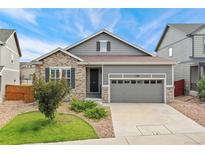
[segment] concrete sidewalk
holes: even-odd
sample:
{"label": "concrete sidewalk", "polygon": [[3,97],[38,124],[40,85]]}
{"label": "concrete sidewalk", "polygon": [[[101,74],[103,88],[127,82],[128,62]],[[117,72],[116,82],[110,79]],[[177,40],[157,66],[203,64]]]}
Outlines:
{"label": "concrete sidewalk", "polygon": [[194,133],[190,134],[184,134],[160,135],[140,136],[119,137],[114,138],[94,139],[89,140],[73,141],[63,142],[51,143],[49,144],[56,145],[196,145],[205,144],[205,133]]}

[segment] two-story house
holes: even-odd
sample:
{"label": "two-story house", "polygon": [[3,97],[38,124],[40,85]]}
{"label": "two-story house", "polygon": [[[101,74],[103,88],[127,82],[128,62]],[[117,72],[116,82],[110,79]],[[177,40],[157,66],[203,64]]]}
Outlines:
{"label": "two-story house", "polygon": [[0,101],[1,103],[4,99],[5,93],[5,85],[10,84],[18,84],[21,82],[19,81],[20,75],[20,68],[19,63],[21,55],[21,52],[18,40],[17,35],[15,30],[5,29],[0,29]]}
{"label": "two-story house", "polygon": [[205,73],[205,24],[168,24],[165,29],[158,43],[156,48],[156,52],[157,52],[159,57],[163,57],[177,62],[177,65],[175,67],[174,76],[175,80],[185,79],[185,86],[187,93],[188,94],[192,94],[196,95],[196,83]]}
{"label": "two-story house", "polygon": [[80,99],[91,98],[97,98],[102,99],[103,102],[118,103],[155,103],[166,103],[174,99],[173,88],[173,66],[176,62],[162,58],[156,57],[151,53],[140,47],[133,44],[106,30],[102,30],[72,45],[65,48],[58,48],[34,60],[36,63],[36,73],[37,77],[45,78],[46,81],[52,80],[53,81],[66,78],[71,89],[70,97],[74,96]]}

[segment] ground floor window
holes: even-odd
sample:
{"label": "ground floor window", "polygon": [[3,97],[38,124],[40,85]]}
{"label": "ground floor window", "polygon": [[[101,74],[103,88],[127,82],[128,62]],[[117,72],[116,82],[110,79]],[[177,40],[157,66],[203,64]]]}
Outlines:
{"label": "ground floor window", "polygon": [[56,81],[62,79],[66,79],[68,84],[69,84],[70,87],[71,81],[71,68],[66,68],[56,67],[52,67],[51,69],[50,67],[49,77],[50,75],[50,80],[52,81]]}

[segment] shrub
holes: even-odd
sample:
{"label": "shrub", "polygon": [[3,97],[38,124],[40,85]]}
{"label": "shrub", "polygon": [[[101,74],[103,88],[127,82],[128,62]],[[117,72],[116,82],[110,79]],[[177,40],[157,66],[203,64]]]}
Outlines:
{"label": "shrub", "polygon": [[95,108],[97,105],[97,103],[93,101],[86,101],[84,102],[85,104],[85,110]]}
{"label": "shrub", "polygon": [[34,78],[33,84],[34,88],[34,96],[38,104],[39,111],[45,115],[45,117],[51,120],[53,120],[55,117],[55,113],[60,103],[63,99],[69,92],[69,88],[67,83],[66,80],[52,81],[46,82],[42,79],[38,79]]}
{"label": "shrub", "polygon": [[80,112],[84,111],[84,107],[85,109],[83,101],[78,100],[74,99],[73,98],[70,104],[70,109],[76,112]]}
{"label": "shrub", "polygon": [[205,76],[203,76],[197,83],[197,87],[198,95],[200,98],[204,100],[205,98]]}
{"label": "shrub", "polygon": [[97,119],[98,120],[102,118],[104,118],[108,116],[108,113],[105,108],[101,107],[94,107],[96,108],[86,110],[84,115],[89,118],[93,119]]}
{"label": "shrub", "polygon": [[82,112],[88,110],[86,109],[91,109],[97,106],[97,105],[98,104],[93,101],[82,101],[75,98],[73,98],[70,105],[70,109],[76,112]]}

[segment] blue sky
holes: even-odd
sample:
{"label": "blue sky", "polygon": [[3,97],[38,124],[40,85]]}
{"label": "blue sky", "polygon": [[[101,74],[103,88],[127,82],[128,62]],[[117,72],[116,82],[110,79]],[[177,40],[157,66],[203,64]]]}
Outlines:
{"label": "blue sky", "polygon": [[205,23],[205,9],[0,9],[0,28],[9,28],[16,29],[18,36],[23,56],[20,61],[29,61],[37,57],[58,47],[66,47],[78,41],[87,36],[104,28],[120,36],[125,39],[146,49],[151,52],[153,52],[166,24],[169,23]]}

